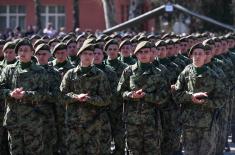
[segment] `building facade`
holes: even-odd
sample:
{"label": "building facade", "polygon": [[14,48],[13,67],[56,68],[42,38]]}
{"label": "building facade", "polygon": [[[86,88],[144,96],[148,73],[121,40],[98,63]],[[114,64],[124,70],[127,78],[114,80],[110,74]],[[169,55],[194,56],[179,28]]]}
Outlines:
{"label": "building facade", "polygon": [[[33,0],[0,0],[0,32],[8,28],[13,29],[17,26],[19,26],[23,29],[27,29],[27,26],[34,25],[36,24],[35,5]],[[61,27],[65,27],[67,32],[73,30],[73,0],[40,0],[41,7],[40,11],[42,27],[43,29],[49,22],[53,24],[54,28],[58,30]],[[78,0],[79,4],[78,3],[79,13],[79,24],[78,26],[81,30],[90,29],[93,31],[98,30],[105,30],[105,22],[103,8],[102,0]],[[116,17],[118,24],[128,19],[129,0],[115,0]]]}

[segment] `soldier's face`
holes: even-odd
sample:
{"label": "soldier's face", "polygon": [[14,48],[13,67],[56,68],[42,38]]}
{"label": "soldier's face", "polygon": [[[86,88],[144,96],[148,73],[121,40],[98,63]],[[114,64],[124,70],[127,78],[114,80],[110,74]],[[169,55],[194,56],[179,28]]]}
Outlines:
{"label": "soldier's face", "polygon": [[85,42],[85,37],[84,39],[83,37],[79,39],[77,43],[77,49],[81,49],[80,48],[83,44],[84,40]]}
{"label": "soldier's face", "polygon": [[151,62],[151,60],[152,54],[150,48],[144,48],[140,50],[136,53],[136,55],[137,59],[142,63],[147,63]]}
{"label": "soldier's face", "polygon": [[67,48],[67,50],[69,54],[69,56],[75,56],[77,54],[76,43],[70,43]]}
{"label": "soldier's face", "polygon": [[158,54],[159,52],[158,57],[163,58],[167,57],[166,56],[166,47],[164,46],[160,46],[162,47],[158,47],[157,49],[158,53],[157,51]]}
{"label": "soldier's face", "polygon": [[4,59],[8,61],[9,62],[10,62],[16,59],[16,54],[14,50],[15,49],[7,49],[4,53]]}
{"label": "soldier's face", "polygon": [[68,55],[67,50],[59,50],[57,51],[56,51],[55,55],[56,61],[60,63],[64,62],[67,58]]}
{"label": "soldier's face", "polygon": [[205,50],[198,48],[200,49],[194,49],[194,51],[192,53],[191,58],[193,62],[193,63],[196,67],[200,67],[203,66],[207,57],[204,51]]}
{"label": "soldier's face", "polygon": [[23,45],[19,47],[18,51],[19,61],[27,63],[25,62],[27,62],[31,61],[32,55],[33,57],[33,52],[30,46],[24,45]]}
{"label": "soldier's face", "polygon": [[94,51],[87,50],[83,51],[80,55],[80,64],[82,67],[86,67],[91,66],[92,62],[93,64],[94,55]]}
{"label": "soldier's face", "polygon": [[37,52],[36,55],[37,60],[40,65],[43,65],[48,64],[48,60],[51,56],[51,55],[48,51],[42,50],[41,50]]}
{"label": "soldier's face", "polygon": [[181,49],[182,52],[186,52],[187,48],[187,42],[182,42],[180,43]]}
{"label": "soldier's face", "polygon": [[131,53],[132,48],[131,45],[124,45],[120,50],[121,55],[124,57],[129,57],[130,56],[132,52]]}
{"label": "soldier's face", "polygon": [[169,56],[173,56],[174,54],[174,46],[172,45],[168,45],[167,48],[167,55]]}
{"label": "soldier's face", "polygon": [[205,62],[208,63],[210,62],[213,56],[212,54],[212,50],[206,50],[205,52],[206,58]]}
{"label": "soldier's face", "polygon": [[119,53],[118,49],[118,45],[114,44],[112,46],[112,44],[108,46],[107,51],[108,58],[111,60],[117,58],[118,56],[118,51]]}
{"label": "soldier's face", "polygon": [[94,55],[94,59],[93,63],[96,64],[101,64],[104,58],[104,55],[102,50],[98,48],[95,48]]}

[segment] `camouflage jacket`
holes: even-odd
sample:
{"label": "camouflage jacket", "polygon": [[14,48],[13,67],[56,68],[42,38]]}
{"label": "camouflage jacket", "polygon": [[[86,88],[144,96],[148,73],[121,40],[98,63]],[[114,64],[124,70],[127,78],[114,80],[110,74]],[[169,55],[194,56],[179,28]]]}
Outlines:
{"label": "camouflage jacket", "polygon": [[[154,123],[155,119],[154,121],[156,114],[155,111],[158,106],[158,105],[162,104],[166,101],[169,96],[169,93],[167,88],[167,84],[166,79],[162,77],[161,72],[161,71],[157,69],[154,65],[150,64],[150,66],[148,70],[142,71],[139,67],[137,63],[136,64],[129,66],[124,70],[119,82],[117,89],[118,93],[123,97],[125,103],[127,103],[127,109],[128,113],[127,122],[136,124],[147,123]],[[144,98],[140,99],[133,99],[127,96],[132,91],[138,90],[142,88],[145,93],[145,94]]]}
{"label": "camouflage jacket", "polygon": [[[64,95],[65,94],[67,98],[66,100],[66,104],[67,116],[68,125],[83,125],[95,119],[99,119],[97,115],[101,113],[105,108],[107,106],[110,104],[110,86],[107,78],[104,72],[94,66],[92,66],[90,71],[86,74],[82,73],[81,68],[82,67],[78,66],[77,67],[68,71],[63,78],[60,88],[60,89]],[[81,103],[72,97],[75,95],[81,94],[82,93],[88,93],[90,97],[85,103]]]}
{"label": "camouflage jacket", "polygon": [[64,66],[60,67],[58,67],[56,63],[56,59],[51,62],[54,68],[60,72],[62,78],[68,70],[74,68],[74,66],[70,63],[71,62],[67,60]]}
{"label": "camouflage jacket", "polygon": [[128,57],[119,56],[121,57],[118,57],[119,60],[124,63],[130,65],[132,65],[136,63],[135,59],[130,56]]}
{"label": "camouflage jacket", "polygon": [[[44,103],[46,98],[46,93],[47,93],[45,85],[46,82],[45,71],[42,67],[38,66],[32,62],[29,68],[23,69],[21,68],[20,63],[21,62],[17,62],[17,63],[10,65],[7,66],[2,72],[0,80],[0,85],[1,95],[5,98],[7,105],[7,110],[5,120],[5,125],[9,126],[17,124],[22,124],[27,122],[28,121],[38,120],[39,115],[41,115],[40,105]],[[22,87],[25,92],[25,94],[23,98],[19,100],[10,97],[10,91],[11,91],[16,88],[20,88]]]}
{"label": "camouflage jacket", "polygon": [[[195,68],[192,64],[187,66],[179,76],[177,81],[176,84],[176,90],[175,97],[178,102],[182,104],[182,116],[181,120],[182,124],[186,127],[205,128],[209,128],[212,120],[213,113],[215,109],[223,107],[224,102],[223,101],[226,97],[223,92],[225,87],[224,86],[224,85],[218,77],[218,76],[214,71],[209,68],[205,66],[204,67],[205,71],[202,73],[198,75],[196,72]],[[205,99],[207,103],[201,104],[196,104],[192,102],[192,94],[198,92],[207,92],[208,96],[208,99]]]}
{"label": "camouflage jacket", "polygon": [[112,67],[116,73],[118,78],[120,78],[124,69],[128,66],[128,65],[124,63],[117,59],[113,60],[107,60],[106,59],[105,64]]}

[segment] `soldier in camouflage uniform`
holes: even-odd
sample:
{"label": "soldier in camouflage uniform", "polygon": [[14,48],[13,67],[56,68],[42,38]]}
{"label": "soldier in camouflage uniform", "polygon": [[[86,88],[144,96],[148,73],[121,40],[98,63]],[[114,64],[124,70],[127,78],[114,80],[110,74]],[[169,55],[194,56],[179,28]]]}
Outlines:
{"label": "soldier in camouflage uniform", "polygon": [[76,40],[72,38],[73,39],[69,39],[66,44],[67,46],[67,50],[69,54],[69,59],[71,63],[73,66],[77,66],[79,63],[79,57],[77,57],[77,44]]}
{"label": "soldier in camouflage uniform", "polygon": [[31,58],[33,54],[33,49],[30,41],[26,39],[21,39],[17,44],[15,48],[15,52],[19,54],[19,62],[8,66],[3,70],[1,75],[0,82],[1,96],[5,98],[5,101],[7,105],[7,110],[4,121],[4,124],[8,132],[10,151],[11,155],[40,155],[44,154],[43,131],[43,123],[41,110],[40,105],[44,104],[44,98],[46,93],[44,84],[46,81],[43,76],[45,72],[43,68],[38,66],[31,62]]}
{"label": "soldier in camouflage uniform", "polygon": [[[109,81],[111,89],[112,94],[111,95],[111,102],[107,110],[108,110],[109,117],[112,131],[112,137],[114,137],[115,129],[117,125],[117,123],[116,125],[117,120],[114,120],[116,119],[112,117],[112,113],[111,109],[113,105],[118,104],[116,103],[117,93],[117,84],[119,79],[117,77],[116,73],[111,66],[105,65],[103,61],[104,57],[103,49],[101,45],[97,44],[95,46],[94,56],[94,60],[93,63],[95,66],[96,67],[103,71],[106,75]],[[106,144],[108,145],[109,148],[110,146],[110,144]],[[112,149],[111,151],[113,151]]]}
{"label": "soldier in camouflage uniform", "polygon": [[[62,79],[66,72],[74,67],[67,58],[68,54],[67,48],[66,44],[62,43],[58,43],[54,48],[52,53],[55,58],[56,59],[51,62],[53,63],[48,65],[52,65],[54,69],[58,70],[61,76],[61,80]],[[57,115],[58,126],[57,128],[59,133],[58,134],[58,146],[61,150],[63,155],[65,153],[66,143],[65,135],[66,130],[65,126],[67,122],[66,121],[66,112],[65,108],[63,104],[58,104],[57,113],[58,117]]]}
{"label": "soldier in camouflage uniform", "polygon": [[[123,139],[124,132],[124,128],[122,118],[122,100],[120,96],[117,96],[116,99],[116,104],[112,104],[111,107],[111,116],[113,121],[116,121],[111,124],[115,124],[115,127],[113,127],[113,134],[115,142],[115,144],[116,154],[121,155],[125,154],[124,153],[124,137]],[[106,59],[105,64],[112,67],[116,73],[119,80],[123,71],[127,66],[128,65],[124,63],[119,60],[118,59],[118,43],[114,40],[112,39],[107,42],[104,47],[104,50],[108,56],[107,61]]]}
{"label": "soldier in camouflage uniform", "polygon": [[[228,121],[229,108],[228,97],[225,99],[224,106],[219,110],[217,122],[218,124],[217,140],[216,149],[216,155],[223,155],[223,152],[226,140],[227,135]],[[214,55],[214,43],[212,39],[208,39],[208,40],[203,41],[203,44],[205,49],[205,53],[207,57],[205,62],[205,66],[206,65],[215,72],[217,73],[221,81],[225,86],[225,88],[228,88],[229,84],[228,80],[225,74],[221,68],[221,66],[219,66],[211,61]],[[229,92],[229,89],[225,89],[224,91],[228,96]]]}
{"label": "soldier in camouflage uniform", "polygon": [[44,141],[46,149],[46,150],[45,154],[50,155],[57,151],[58,147],[57,149],[55,145],[57,141],[57,136],[59,136],[59,134],[57,131],[58,127],[59,129],[58,112],[58,108],[60,103],[61,99],[59,99],[60,95],[60,91],[59,88],[61,81],[61,77],[58,71],[53,68],[53,66],[48,65],[48,61],[50,57],[50,49],[49,45],[45,44],[39,44],[35,51],[35,55],[37,59],[39,65],[45,69],[47,74],[47,78],[46,90],[48,90],[48,94],[47,103],[40,107],[43,111],[44,115],[44,123],[43,121],[44,127],[44,131],[45,137]]}
{"label": "soldier in camouflage uniform", "polygon": [[127,132],[127,144],[130,152],[136,155],[140,155],[144,154],[149,155],[155,154],[153,155],[161,154],[160,147],[161,141],[160,143],[161,138],[157,132],[162,131],[159,128],[158,123],[160,120],[158,106],[162,104],[167,100],[168,94],[167,83],[161,74],[161,71],[151,64],[151,55],[152,55],[150,50],[151,46],[149,42],[143,41],[138,44],[134,52],[138,58],[138,62],[133,65],[128,67],[124,70],[118,85],[117,91],[121,94],[124,100],[125,108],[125,120]]}
{"label": "soldier in camouflage uniform", "polygon": [[131,53],[133,53],[132,50],[132,46],[130,41],[129,40],[125,40],[121,42],[119,46],[120,56],[118,59],[124,63],[125,63],[129,65],[131,65],[135,64],[135,59],[131,57]]}
{"label": "soldier in camouflage uniform", "polygon": [[186,155],[197,155],[202,154],[213,155],[215,151],[216,143],[217,125],[216,121],[218,110],[223,106],[223,102],[222,102],[225,98],[223,91],[224,91],[224,86],[216,73],[212,70],[206,66],[204,64],[206,57],[203,44],[200,43],[195,45],[190,49],[189,54],[193,60],[193,64],[187,66],[178,78],[175,88],[176,88],[175,97],[178,102],[182,105],[182,111],[181,122],[183,126],[183,144],[185,152],[183,153]]}
{"label": "soldier in camouflage uniform", "polygon": [[53,67],[59,71],[61,75],[61,77],[65,76],[63,75],[70,69],[75,67],[70,63],[71,62],[67,60],[68,53],[66,44],[62,43],[58,43],[60,44],[57,44],[53,50],[53,53],[52,53],[55,58],[56,59],[52,61],[52,63]]}
{"label": "soldier in camouflage uniform", "polygon": [[[180,150],[180,141],[181,129],[179,125],[178,118],[180,114],[180,110],[176,103],[174,101],[171,95],[171,94],[168,95],[170,96],[168,99],[166,103],[160,106],[160,111],[162,124],[163,132],[162,138],[163,138],[161,145],[161,154],[164,155],[170,155]],[[171,87],[175,82],[177,78],[179,70],[178,65],[173,62],[171,62],[169,58],[167,58],[166,44],[164,41],[160,40],[161,41],[156,42],[155,46],[159,54],[158,55],[153,63],[156,67],[160,68],[161,70],[165,72],[165,78],[166,78],[169,90],[170,92]],[[173,48],[172,45],[171,48]]]}
{"label": "soldier in camouflage uniform", "polygon": [[[0,138],[0,154],[5,155],[9,154],[8,143],[7,137],[8,139],[7,132],[2,125],[3,124],[3,120],[6,109],[6,106],[3,98],[2,100],[1,98],[0,103],[1,101],[0,110]],[[16,62],[16,54],[14,49],[15,47],[15,43],[13,42],[9,42],[5,44],[3,48],[4,58],[4,60],[0,62],[0,72],[8,65],[12,64]]]}
{"label": "soldier in camouflage uniform", "polygon": [[89,44],[83,44],[78,53],[80,60],[80,65],[75,68],[68,71],[65,75],[62,81],[60,88],[63,94],[67,96],[66,104],[67,120],[67,133],[66,137],[67,149],[67,155],[93,154],[100,155],[105,155],[110,153],[110,149],[106,147],[111,141],[111,130],[108,118],[107,111],[107,107],[110,103],[110,87],[109,82],[104,72],[103,72],[94,66],[90,66],[94,57],[94,49],[93,45]]}

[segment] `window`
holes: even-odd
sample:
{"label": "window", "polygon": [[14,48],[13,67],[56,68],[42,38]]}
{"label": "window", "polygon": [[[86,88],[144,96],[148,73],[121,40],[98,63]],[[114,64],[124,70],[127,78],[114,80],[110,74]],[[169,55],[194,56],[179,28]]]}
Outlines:
{"label": "window", "polygon": [[25,6],[19,5],[4,5],[6,6],[1,5],[0,8],[0,30],[2,31],[6,29],[6,28],[10,28],[13,29],[17,26],[20,26],[23,30],[25,27],[25,22],[26,10]]}
{"label": "window", "polygon": [[59,6],[50,5],[46,6],[42,6],[41,9],[41,20],[42,26],[44,29],[47,25],[47,23],[52,23],[53,27],[57,30],[59,30],[60,27],[64,27],[65,25],[65,10],[64,6]]}

